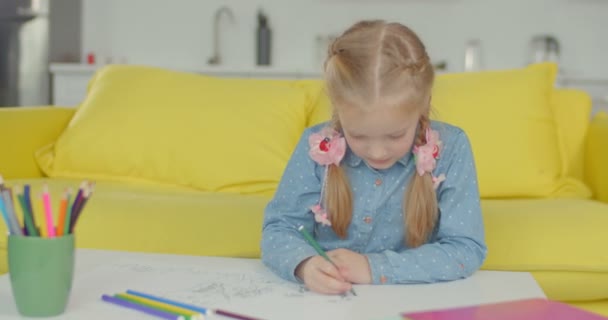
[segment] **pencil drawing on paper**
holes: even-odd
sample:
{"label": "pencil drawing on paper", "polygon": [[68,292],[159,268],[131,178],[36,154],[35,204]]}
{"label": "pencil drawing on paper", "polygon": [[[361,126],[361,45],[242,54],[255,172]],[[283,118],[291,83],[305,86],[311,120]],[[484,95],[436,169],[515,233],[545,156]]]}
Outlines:
{"label": "pencil drawing on paper", "polygon": [[227,271],[209,270],[204,267],[188,265],[175,266],[163,264],[156,264],[152,265],[139,263],[124,262],[107,265],[113,274],[123,274],[126,279],[134,278],[141,279],[149,277],[151,282],[163,281],[163,292],[156,292],[164,297],[196,305],[224,305],[237,304],[244,301],[263,300],[270,298],[294,299],[305,298],[334,303],[352,300],[350,296],[328,296],[312,293],[302,285],[286,281],[277,277],[266,270]]}

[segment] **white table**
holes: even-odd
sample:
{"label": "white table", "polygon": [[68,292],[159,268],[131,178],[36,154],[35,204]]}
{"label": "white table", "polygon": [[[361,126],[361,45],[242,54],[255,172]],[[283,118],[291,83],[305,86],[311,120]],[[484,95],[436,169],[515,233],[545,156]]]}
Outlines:
{"label": "white table", "polygon": [[[245,259],[154,254],[78,249],[76,259],[76,270],[71,295],[66,312],[62,316],[47,319],[137,319],[152,320],[157,318],[102,302],[100,298],[102,294],[113,294],[132,289],[206,307],[223,309],[269,320],[328,319],[358,319],[371,320],[397,319],[398,313],[531,298],[546,297],[529,273],[511,272],[479,271],[468,279],[426,285],[354,286],[358,296],[326,296],[313,293],[296,284],[284,281],[273,274],[257,259]],[[0,276],[0,319],[20,319],[13,301],[8,275]]]}

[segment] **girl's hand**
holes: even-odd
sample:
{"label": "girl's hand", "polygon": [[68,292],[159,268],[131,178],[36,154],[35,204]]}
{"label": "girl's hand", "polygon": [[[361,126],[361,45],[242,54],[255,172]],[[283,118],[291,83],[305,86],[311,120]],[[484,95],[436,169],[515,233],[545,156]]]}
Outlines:
{"label": "girl's hand", "polygon": [[314,256],[305,260],[298,265],[295,272],[296,276],[303,280],[307,288],[315,292],[326,294],[342,294],[350,290],[352,286],[350,282],[347,282],[344,278],[338,271],[335,266],[321,256]]}
{"label": "girl's hand", "polygon": [[371,271],[367,257],[351,250],[340,248],[342,249],[336,249],[328,252],[328,255],[333,262],[338,266],[338,269],[345,281],[358,284],[369,284],[372,282]]}

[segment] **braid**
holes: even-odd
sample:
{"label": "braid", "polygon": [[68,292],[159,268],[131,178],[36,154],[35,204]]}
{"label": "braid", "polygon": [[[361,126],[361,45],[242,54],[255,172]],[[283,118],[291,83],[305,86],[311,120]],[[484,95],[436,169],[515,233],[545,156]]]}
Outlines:
{"label": "braid", "polygon": [[406,64],[402,67],[403,71],[409,72],[412,75],[418,75],[423,73],[426,69],[426,68],[430,66],[430,61],[428,55],[423,55],[425,56],[421,57],[418,61],[412,62]]}
{"label": "braid", "polygon": [[414,141],[414,145],[416,146],[420,146],[425,144],[426,142],[426,132],[430,125],[430,120],[428,114],[422,114],[420,115],[419,122],[419,127]]}

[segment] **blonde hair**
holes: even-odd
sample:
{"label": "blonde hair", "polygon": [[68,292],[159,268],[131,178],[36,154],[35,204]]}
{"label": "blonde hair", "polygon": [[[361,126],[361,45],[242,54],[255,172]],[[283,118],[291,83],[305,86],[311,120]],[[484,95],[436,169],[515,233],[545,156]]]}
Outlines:
{"label": "blonde hair", "polygon": [[[325,77],[328,94],[334,107],[332,125],[337,130],[341,130],[338,114],[336,108],[352,107],[371,108],[380,104],[393,107],[407,108],[414,115],[419,116],[418,129],[413,145],[422,145],[426,143],[425,133],[430,124],[429,116],[430,108],[429,103],[434,76],[434,72],[424,45],[415,33],[407,27],[397,23],[392,23],[376,20],[356,23],[333,42],[328,51],[328,55],[325,65]],[[438,205],[430,173],[425,173],[422,177],[415,172],[404,196],[404,205],[405,242],[408,247],[416,247],[425,243],[433,232],[438,216]],[[345,238],[352,218],[352,192],[344,168],[332,164],[329,169],[326,184],[326,191],[324,197],[325,207],[332,219],[332,227],[338,236]]]}

